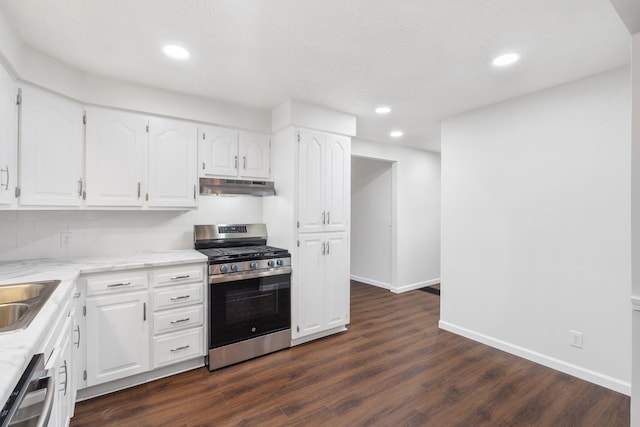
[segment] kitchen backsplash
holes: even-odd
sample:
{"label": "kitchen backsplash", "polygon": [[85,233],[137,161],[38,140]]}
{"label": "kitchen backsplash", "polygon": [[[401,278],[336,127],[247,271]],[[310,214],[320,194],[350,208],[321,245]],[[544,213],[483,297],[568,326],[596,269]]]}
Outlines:
{"label": "kitchen backsplash", "polygon": [[0,261],[43,258],[61,258],[91,256],[108,256],[125,255],[151,251],[193,248],[193,224],[262,222],[262,199],[257,197],[220,197],[212,196],[199,198],[199,208],[191,211],[92,211],[88,210],[66,211],[0,211]]}

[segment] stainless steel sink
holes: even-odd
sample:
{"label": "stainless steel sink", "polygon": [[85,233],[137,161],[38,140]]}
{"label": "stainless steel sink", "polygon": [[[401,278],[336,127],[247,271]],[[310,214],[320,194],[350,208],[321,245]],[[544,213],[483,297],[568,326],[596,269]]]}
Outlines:
{"label": "stainless steel sink", "polygon": [[60,282],[58,279],[54,281],[47,281],[0,285],[0,333],[5,332],[13,331],[26,328],[31,322],[56,288]]}

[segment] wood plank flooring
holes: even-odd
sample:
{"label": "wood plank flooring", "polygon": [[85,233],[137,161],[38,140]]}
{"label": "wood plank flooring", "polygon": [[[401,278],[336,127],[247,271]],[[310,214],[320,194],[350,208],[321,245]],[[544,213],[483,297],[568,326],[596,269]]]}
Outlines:
{"label": "wood plank flooring", "polygon": [[351,299],[351,324],[346,332],[209,373],[206,367],[77,404],[72,426],[369,426],[591,426],[606,427],[629,426],[630,398],[623,395],[438,329],[439,297],[425,292],[412,291],[397,295],[375,287],[352,282]]}

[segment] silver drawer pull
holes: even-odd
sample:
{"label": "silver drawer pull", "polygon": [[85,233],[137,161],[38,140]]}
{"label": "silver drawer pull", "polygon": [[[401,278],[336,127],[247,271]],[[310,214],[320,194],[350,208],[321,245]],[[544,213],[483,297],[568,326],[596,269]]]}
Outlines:
{"label": "silver drawer pull", "polygon": [[188,274],[186,275],[176,276],[170,277],[170,280],[176,280],[190,278],[190,275]]}
{"label": "silver drawer pull", "polygon": [[131,282],[124,282],[120,283],[112,284],[107,285],[107,287],[114,287],[127,286],[131,285]]}
{"label": "silver drawer pull", "polygon": [[190,298],[190,295],[185,295],[181,296],[170,298],[171,301],[177,301],[186,299]]}
{"label": "silver drawer pull", "polygon": [[190,346],[191,345],[188,345],[184,346],[169,350],[172,352],[177,352],[179,351],[188,349]]}
{"label": "silver drawer pull", "polygon": [[73,296],[74,299],[78,299],[81,295],[81,292],[76,292]]}
{"label": "silver drawer pull", "polygon": [[169,322],[172,324],[177,324],[187,322],[191,319],[187,317],[187,318],[181,319],[174,321]]}

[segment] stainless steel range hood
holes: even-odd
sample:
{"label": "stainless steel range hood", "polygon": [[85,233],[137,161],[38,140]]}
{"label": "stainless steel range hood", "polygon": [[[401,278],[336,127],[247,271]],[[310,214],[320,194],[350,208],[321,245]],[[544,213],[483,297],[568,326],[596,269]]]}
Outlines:
{"label": "stainless steel range hood", "polygon": [[275,194],[274,182],[270,181],[251,180],[212,178],[200,178],[199,182],[200,186],[200,195],[240,195],[263,196],[271,196]]}

